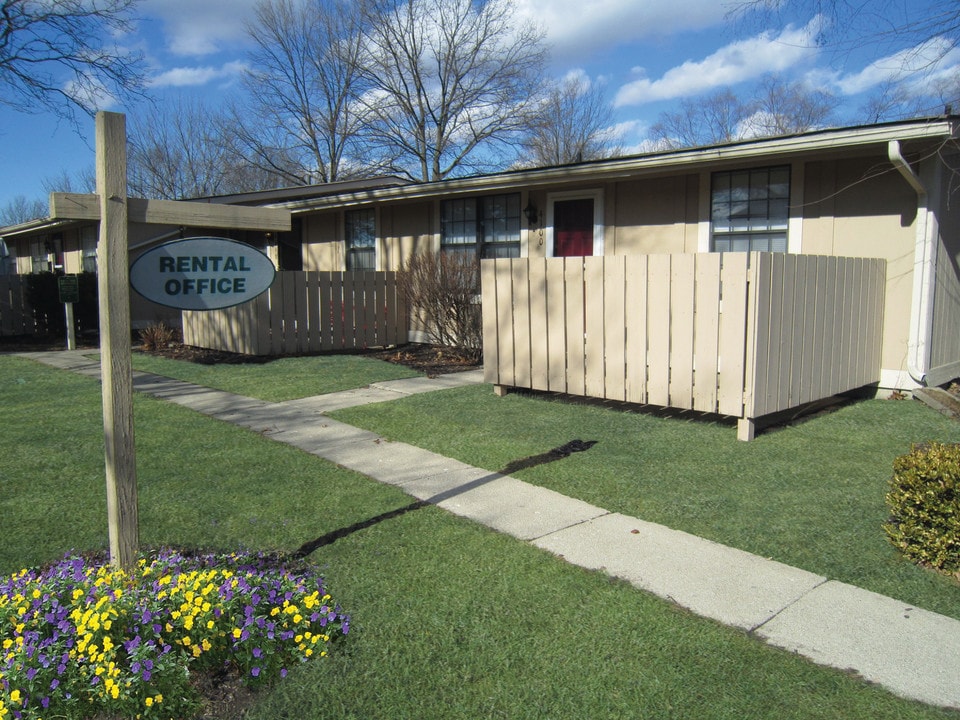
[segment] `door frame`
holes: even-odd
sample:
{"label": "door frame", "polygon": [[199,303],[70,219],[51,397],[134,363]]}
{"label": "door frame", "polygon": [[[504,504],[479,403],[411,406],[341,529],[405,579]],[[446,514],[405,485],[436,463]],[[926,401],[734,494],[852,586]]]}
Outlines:
{"label": "door frame", "polygon": [[554,203],[560,201],[582,199],[593,199],[594,205],[593,256],[600,256],[604,254],[604,234],[603,205],[604,193],[602,189],[569,191],[548,193],[546,201],[546,257],[555,257],[554,250]]}

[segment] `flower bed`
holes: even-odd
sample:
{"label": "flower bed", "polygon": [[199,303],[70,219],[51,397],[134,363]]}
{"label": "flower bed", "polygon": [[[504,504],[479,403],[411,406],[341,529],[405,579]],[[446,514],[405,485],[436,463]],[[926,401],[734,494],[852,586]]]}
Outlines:
{"label": "flower bed", "polygon": [[151,559],[142,559],[130,574],[72,556],[45,570],[23,570],[0,582],[0,719],[57,717],[84,718],[99,715],[136,718],[186,718],[199,711],[202,701],[191,683],[197,673],[238,672],[249,685],[264,684],[285,676],[292,665],[326,655],[327,643],[349,631],[349,619],[325,591],[323,580],[306,566],[293,568],[263,555],[188,555],[166,550]]}

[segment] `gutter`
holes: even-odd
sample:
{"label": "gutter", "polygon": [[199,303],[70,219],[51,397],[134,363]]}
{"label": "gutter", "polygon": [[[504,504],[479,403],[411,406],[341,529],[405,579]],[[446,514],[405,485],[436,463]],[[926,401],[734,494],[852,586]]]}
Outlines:
{"label": "gutter", "polygon": [[908,345],[907,370],[912,379],[924,386],[930,363],[933,320],[933,307],[937,245],[935,236],[937,224],[929,221],[929,196],[926,188],[915,171],[909,164],[902,154],[899,140],[890,140],[888,144],[888,159],[917,193],[917,221],[914,260],[914,277]]}

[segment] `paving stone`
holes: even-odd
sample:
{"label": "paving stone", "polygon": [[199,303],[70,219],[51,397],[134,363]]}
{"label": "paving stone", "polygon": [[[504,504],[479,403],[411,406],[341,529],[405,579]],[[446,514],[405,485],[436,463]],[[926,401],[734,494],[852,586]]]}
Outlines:
{"label": "paving stone", "polygon": [[682,532],[620,514],[610,514],[535,540],[533,544],[561,556],[570,562],[587,568],[601,570],[678,604],[697,614],[745,630],[751,630],[765,622],[809,591],[825,581],[823,577]]}
{"label": "paving stone", "polygon": [[818,663],[844,669],[851,669],[868,680],[881,684],[901,696],[927,703],[960,709],[960,621],[920,609],[906,603],[843,583],[830,581],[812,590],[757,630],[757,634],[769,643],[803,655]]}

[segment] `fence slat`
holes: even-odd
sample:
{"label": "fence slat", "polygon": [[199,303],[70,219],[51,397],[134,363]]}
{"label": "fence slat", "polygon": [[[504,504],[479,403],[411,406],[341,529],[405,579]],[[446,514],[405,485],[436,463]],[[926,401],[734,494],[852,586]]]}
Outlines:
{"label": "fence slat", "polygon": [[696,256],[692,254],[671,255],[670,308],[670,345],[669,402],[671,406],[687,409],[693,408],[693,365],[695,278],[695,264]]}
{"label": "fence slat", "polygon": [[514,380],[517,385],[530,388],[532,383],[531,366],[530,299],[528,272],[526,263],[518,258],[510,260],[513,315]]}
{"label": "fence slat", "polygon": [[648,311],[647,307],[648,289],[647,271],[648,257],[644,255],[625,256],[625,276],[628,280],[625,290],[626,328],[626,401],[633,403],[647,403],[647,344],[648,336],[647,325]]}
{"label": "fence slat", "polygon": [[497,271],[496,260],[481,260],[481,289],[483,324],[483,346],[484,382],[496,385],[500,385],[499,368],[499,323],[497,302],[498,298],[497,283],[500,276]]}
{"label": "fence slat", "polygon": [[669,406],[670,350],[670,307],[671,255],[651,255],[648,260],[649,266],[647,293],[651,301],[648,305],[648,331],[650,339],[647,346],[648,360],[648,374],[647,397],[649,404]]}
{"label": "fence slat", "polygon": [[719,324],[719,353],[718,402],[717,409],[719,413],[739,417],[744,413],[745,395],[745,379],[747,370],[749,306],[748,264],[749,256],[744,253],[726,253],[721,256],[721,312]]}
{"label": "fence slat", "polygon": [[695,299],[694,319],[693,380],[693,409],[705,412],[716,412],[718,399],[720,296],[720,274],[721,254],[702,254],[696,256],[696,273],[694,285]]}
{"label": "fence slat", "polygon": [[500,383],[504,385],[515,386],[515,350],[513,324],[513,308],[514,304],[511,265],[510,259],[496,260],[498,270],[503,269],[499,274],[503,281],[496,284],[497,298],[496,302],[498,319],[498,326],[497,345],[499,349],[498,372]]}
{"label": "fence slat", "polygon": [[583,258],[577,257],[564,258],[564,276],[566,291],[565,297],[566,315],[567,392],[576,395],[583,395],[585,391],[584,298],[584,271]]}
{"label": "fence slat", "polygon": [[530,332],[531,388],[537,390],[549,390],[550,360],[548,325],[548,312],[546,259],[540,258],[529,261]]}
{"label": "fence slat", "polygon": [[609,278],[604,277],[604,257],[585,257],[583,261],[584,273],[583,297],[584,301],[584,394],[593,397],[609,397],[605,394],[604,333],[605,324],[604,287]]}
{"label": "fence slat", "polygon": [[553,392],[567,392],[567,331],[565,291],[565,260],[555,259],[547,262],[546,268],[548,341],[549,367],[548,389]]}
{"label": "fence slat", "polygon": [[605,258],[606,268],[606,281],[603,286],[604,300],[604,369],[605,397],[619,401],[626,401],[626,343],[625,256],[610,256]]}

